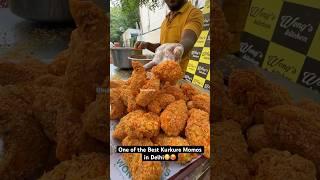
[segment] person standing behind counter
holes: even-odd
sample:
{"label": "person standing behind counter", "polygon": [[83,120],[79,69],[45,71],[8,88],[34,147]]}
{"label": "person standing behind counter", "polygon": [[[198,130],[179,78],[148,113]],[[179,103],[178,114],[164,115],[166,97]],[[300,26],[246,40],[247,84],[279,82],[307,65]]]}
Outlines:
{"label": "person standing behind counter", "polygon": [[164,59],[170,59],[175,60],[180,62],[181,68],[185,71],[187,67],[189,59],[190,53],[200,34],[202,30],[203,24],[203,16],[201,10],[195,7],[187,0],[164,0],[170,10],[166,17],[162,23],[161,28],[160,39],[160,43],[154,44],[149,42],[139,41],[135,43],[135,48],[140,49],[147,49],[151,51],[156,53],[155,57],[152,61],[145,65],[145,68],[148,69],[160,63]]}

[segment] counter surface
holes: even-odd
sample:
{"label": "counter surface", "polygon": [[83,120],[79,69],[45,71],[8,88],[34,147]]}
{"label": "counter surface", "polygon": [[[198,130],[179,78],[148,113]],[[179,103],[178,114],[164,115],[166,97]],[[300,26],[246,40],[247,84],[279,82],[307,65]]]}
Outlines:
{"label": "counter surface", "polygon": [[32,55],[38,58],[42,61],[49,64],[52,60],[58,53],[67,48],[71,32],[75,28],[73,23],[65,24],[46,24],[29,21],[21,18],[11,13],[11,11],[7,8],[0,8],[0,17],[1,21],[0,26],[0,57],[6,56],[9,57],[17,57],[25,55]]}

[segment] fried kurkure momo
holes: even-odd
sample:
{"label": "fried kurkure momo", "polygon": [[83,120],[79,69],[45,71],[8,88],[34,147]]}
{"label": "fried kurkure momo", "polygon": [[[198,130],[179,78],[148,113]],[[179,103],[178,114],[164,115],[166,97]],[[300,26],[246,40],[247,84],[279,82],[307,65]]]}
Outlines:
{"label": "fried kurkure momo", "polygon": [[159,114],[162,110],[166,108],[167,106],[168,105],[175,101],[175,97],[173,95],[164,93],[159,93],[161,94],[158,94],[157,98],[153,99],[147,107],[149,111]]}
{"label": "fried kurkure momo", "polygon": [[57,141],[56,156],[60,161],[67,160],[71,159],[73,155],[76,155],[81,153],[98,152],[105,152],[107,147],[104,143],[93,138],[88,135],[83,128],[83,124],[81,120],[81,115],[78,110],[72,109],[62,114],[59,114],[59,116],[62,116],[57,118],[57,125],[56,123],[57,131]]}
{"label": "fried kurkure momo", "polygon": [[[110,80],[110,88],[119,88],[125,85],[128,85],[129,84],[128,81],[122,80]],[[108,83],[106,82],[107,80],[106,78],[105,82]]]}
{"label": "fried kurkure momo", "polygon": [[211,87],[213,92],[213,116],[214,116],[213,120],[216,121],[221,121],[226,118],[224,117],[226,114],[230,114],[232,110],[232,103],[228,96],[223,83],[222,78],[221,79],[216,77],[213,81],[212,84],[213,86]]}
{"label": "fried kurkure momo", "polygon": [[10,119],[8,119],[4,116],[11,113],[19,114],[32,115],[32,104],[35,98],[34,91],[33,87],[29,86],[19,85],[8,85],[6,86],[0,86],[0,113],[1,123],[7,122]]}
{"label": "fried kurkure momo", "polygon": [[96,101],[92,102],[86,109],[86,110],[82,115],[83,128],[88,134],[88,135],[101,141],[106,143],[108,142],[106,130],[107,128],[107,110],[108,106],[107,99],[107,95],[98,95]]}
{"label": "fried kurkure momo", "polygon": [[251,179],[250,174],[250,157],[247,149],[248,147],[246,143],[245,139],[241,131],[241,128],[239,124],[233,121],[224,121],[222,122],[217,122],[213,124],[213,144],[214,142],[213,151],[213,162],[211,168],[211,175],[212,179],[222,180],[229,179],[233,179],[246,180]]}
{"label": "fried kurkure momo", "polygon": [[130,119],[126,121],[126,126],[124,127],[126,132],[129,137],[137,138],[141,139],[142,138],[150,138],[158,135],[160,130],[160,119],[158,115],[154,113],[150,112],[146,113],[144,113],[140,116],[135,118],[130,118]]}
{"label": "fried kurkure momo", "polygon": [[111,108],[110,117],[112,119],[119,119],[125,115],[127,111],[127,108],[123,102],[121,98],[121,89],[119,88],[111,88],[110,95],[110,104]]}
{"label": "fried kurkure momo", "polygon": [[61,89],[63,88],[65,84],[65,80],[63,76],[57,76],[50,74],[46,74],[42,76],[41,76],[38,78],[37,78],[33,81],[35,85],[45,87],[53,87]]}
{"label": "fried kurkure momo", "polygon": [[136,99],[136,103],[142,107],[145,107],[153,101],[156,97],[159,92],[160,86],[160,79],[159,79],[155,76],[154,76],[149,80],[147,80],[145,85],[140,89],[140,93],[137,95]]}
{"label": "fried kurkure momo", "polygon": [[317,103],[309,99],[303,99],[299,101],[295,104],[299,107],[306,110],[311,112],[316,113],[320,112],[320,104]]}
{"label": "fried kurkure momo", "polygon": [[182,90],[187,98],[187,100],[191,100],[193,96],[200,94],[200,90],[197,89],[191,85],[186,83],[182,84],[180,85],[182,86],[180,86]]}
{"label": "fried kurkure momo", "polygon": [[133,61],[132,63],[133,69],[132,75],[130,79],[129,89],[130,89],[133,96],[139,95],[140,89],[145,84],[147,79],[145,69],[144,69],[142,64],[138,62]]}
{"label": "fried kurkure momo", "polygon": [[316,176],[316,170],[315,166],[311,161],[304,158],[297,154],[292,154],[287,151],[281,151],[273,149],[263,149],[257,153],[253,155],[253,159],[255,171],[255,178],[253,179],[260,180],[266,180],[270,179],[275,180],[282,180],[286,179],[295,180],[313,180],[317,179]]}
{"label": "fried kurkure momo", "polygon": [[169,82],[172,84],[178,83],[177,82],[178,80],[182,78],[183,74],[182,75],[182,70],[179,64],[179,63],[176,62],[172,60],[167,60],[152,68],[152,72],[157,76],[159,77],[162,82]]}
{"label": "fried kurkure momo", "polygon": [[189,113],[190,113],[189,119],[187,121],[187,125],[185,129],[185,134],[186,138],[190,144],[190,145],[197,146],[204,146],[204,156],[209,159],[210,157],[210,128],[209,115],[207,112],[197,109],[191,109]]}
{"label": "fried kurkure momo", "polygon": [[319,172],[320,169],[320,151],[319,153],[320,145],[320,120],[319,116],[315,113],[309,111],[292,105],[280,105],[269,109],[265,111],[264,116],[264,128],[267,135],[275,145],[278,149],[286,149],[292,153],[296,153],[314,162]]}
{"label": "fried kurkure momo", "polygon": [[123,87],[119,89],[120,91],[120,95],[122,96],[120,96],[123,103],[127,108],[127,112],[131,112],[142,108],[136,103],[136,101],[135,97],[129,86],[123,86]]}
{"label": "fried kurkure momo", "polygon": [[166,82],[162,87],[161,92],[163,93],[170,94],[174,96],[176,100],[182,100],[186,101],[187,99],[187,98],[182,89],[177,85],[171,85],[170,83]]}
{"label": "fried kurkure momo", "polygon": [[[60,114],[66,113],[71,107],[70,103],[66,100],[66,96],[65,92],[60,89],[51,87],[39,87],[37,88],[36,93],[34,101],[32,105],[33,113],[34,116],[37,121],[39,121],[44,131],[44,132],[51,141],[56,142],[57,140],[56,136],[57,136],[56,122],[58,121],[57,118],[63,118],[65,117]],[[59,120],[64,122],[64,119]]]}
{"label": "fried kurkure momo", "polygon": [[268,81],[260,74],[253,70],[236,70],[231,73],[229,80],[229,94],[233,102],[238,105],[243,105],[247,106],[249,111],[253,113],[253,118],[254,116],[255,123],[263,123],[263,114],[264,110],[277,105],[288,104],[292,104],[291,99],[287,91],[279,86]]}
{"label": "fried kurkure momo", "polygon": [[200,109],[207,112],[208,113],[210,113],[210,98],[208,94],[201,93],[203,94],[198,94],[191,97],[191,101],[188,102],[188,107],[189,109],[196,108]]}
{"label": "fried kurkure momo", "polygon": [[[138,153],[126,153],[124,154],[123,155],[124,159],[129,167],[132,177],[133,180],[156,180],[161,179],[162,172],[163,168],[160,161],[142,161],[142,154]],[[150,139],[135,139],[130,137],[126,137],[122,142],[123,147],[124,146],[152,146],[154,145]]]}
{"label": "fried kurkure momo", "polygon": [[68,180],[72,180],[87,179],[89,180],[104,177],[106,178],[107,161],[107,157],[105,154],[99,153],[89,153],[91,154],[86,154],[78,156],[73,157],[71,160],[64,161],[59,164],[53,168],[54,169],[50,171],[45,173],[39,180],[63,180],[61,179]]}
{"label": "fried kurkure momo", "polygon": [[[122,142],[122,146],[204,146],[205,151],[204,156],[210,158],[210,135],[209,114],[199,109],[209,110],[207,106],[210,102],[209,97],[190,85],[186,84],[175,84],[180,78],[181,69],[177,63],[173,61],[165,61],[156,66],[149,72],[144,71],[142,63],[136,62],[132,62],[133,68],[132,76],[126,81],[111,80],[112,84],[111,93],[111,117],[114,121],[120,119],[113,132],[112,137]],[[142,161],[142,154],[136,153],[124,153],[122,155],[132,175],[132,180],[141,179],[161,179],[163,169],[161,163],[156,161]],[[177,163],[184,164],[191,162],[193,158],[197,157],[197,153],[179,153]],[[192,102],[193,108],[190,112],[194,111],[188,120],[189,115],[187,103]],[[173,66],[171,70],[165,68]]]}
{"label": "fried kurkure momo", "polygon": [[66,82],[65,89],[67,96],[73,107],[77,109],[82,113],[87,106],[96,99],[96,89],[104,80],[107,75],[107,69],[108,65],[106,60],[107,54],[106,50],[107,48],[107,40],[109,35],[107,32],[107,28],[108,24],[107,17],[102,9],[98,8],[95,3],[90,1],[70,0],[70,10],[77,27],[72,33],[68,51],[70,53],[68,56],[68,64],[65,71]]}
{"label": "fried kurkure momo", "polygon": [[169,136],[178,136],[184,129],[185,128],[188,116],[188,110],[185,101],[181,100],[178,100],[168,105],[165,109],[161,114],[160,116],[161,126],[162,130]]}
{"label": "fried kurkure momo", "polygon": [[220,75],[217,73],[216,77],[213,81],[212,92],[213,90],[213,112],[214,110],[213,116],[214,116],[213,120],[216,122],[228,120],[236,121],[240,124],[242,129],[244,130],[249,127],[252,123],[252,118],[248,109],[247,106],[234,104],[229,97],[227,93],[227,91],[223,83],[222,77],[218,77],[222,75]]}
{"label": "fried kurkure momo", "polygon": [[258,152],[260,150],[264,148],[272,148],[273,146],[270,138],[266,135],[263,124],[256,124],[258,125],[251,126],[247,131],[247,142],[250,150],[254,152]]}
{"label": "fried kurkure momo", "polygon": [[41,128],[40,124],[32,117],[32,103],[34,96],[32,87],[20,85],[9,85],[5,86],[0,86],[0,140],[1,144],[0,159],[0,178],[6,180],[32,178],[37,177],[41,172],[47,159],[49,148],[49,141]]}
{"label": "fried kurkure momo", "polygon": [[[155,144],[162,146],[190,146],[189,142],[185,139],[179,136],[173,137],[168,136],[164,134],[158,134],[160,135],[152,139]],[[178,163],[184,164],[192,160],[195,156],[195,154],[189,153],[179,153],[178,156]]]}
{"label": "fried kurkure momo", "polygon": [[141,110],[137,110],[132,112],[131,112],[126,115],[125,116],[121,118],[119,123],[116,127],[113,133],[113,137],[117,139],[122,140],[127,136],[126,128],[127,124],[131,121],[133,121],[139,117],[143,116],[143,115],[145,112]]}
{"label": "fried kurkure momo", "polygon": [[[97,88],[101,85],[107,75],[107,63],[106,58],[107,54],[105,50],[107,47],[107,17],[102,9],[96,6],[95,2],[76,0],[69,0],[70,10],[72,16],[75,22],[77,28],[72,33],[68,49],[62,53],[56,58],[66,58],[67,63],[64,75],[65,83],[63,90],[66,95],[65,101],[66,99],[71,106],[62,112],[57,114],[56,129],[56,157],[61,161],[70,159],[75,155],[86,152],[104,152],[106,149],[106,145],[102,142],[90,137],[84,129],[81,116],[87,107],[96,100]],[[60,74],[64,73],[56,73]]]}
{"label": "fried kurkure momo", "polygon": [[10,85],[21,83],[31,82],[32,81],[38,77],[46,74],[47,72],[47,65],[32,57],[26,56],[21,59],[13,61],[8,60],[4,59],[0,59],[0,85]]}
{"label": "fried kurkure momo", "polygon": [[1,159],[0,168],[0,177],[4,180],[32,178],[37,177],[41,174],[48,157],[49,147],[49,142],[45,135],[42,131],[39,124],[30,116],[21,114],[7,113],[6,118],[7,123],[4,124],[1,117],[0,134],[1,138],[0,139],[1,143],[3,143],[3,147],[2,151],[0,155]]}
{"label": "fried kurkure momo", "polygon": [[158,135],[160,130],[160,119],[158,115],[154,113],[150,112],[147,113],[141,110],[137,110],[129,113],[121,119],[114,132],[113,133],[113,137],[114,137],[120,140],[124,139],[127,136],[134,138],[150,138]]}

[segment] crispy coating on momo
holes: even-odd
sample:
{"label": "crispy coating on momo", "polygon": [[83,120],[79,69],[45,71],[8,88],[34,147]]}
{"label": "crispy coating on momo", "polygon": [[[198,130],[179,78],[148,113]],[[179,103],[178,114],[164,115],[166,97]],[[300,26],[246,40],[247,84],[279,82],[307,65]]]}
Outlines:
{"label": "crispy coating on momo", "polygon": [[251,166],[250,157],[247,149],[248,147],[244,137],[242,133],[241,128],[239,124],[233,121],[224,121],[222,122],[215,122],[213,125],[213,162],[211,167],[211,173],[212,179],[220,179],[218,180],[233,179],[246,180],[251,179],[250,172],[250,164]]}
{"label": "crispy coating on momo", "polygon": [[110,92],[110,107],[111,105],[110,119],[113,120],[118,119],[122,117],[126,114],[127,110],[127,109],[121,98],[121,89],[119,88],[112,88]]}
{"label": "crispy coating on momo", "polygon": [[197,109],[191,109],[189,113],[190,113],[190,115],[187,121],[187,125],[185,129],[185,132],[186,138],[190,144],[190,145],[197,146],[204,146],[204,156],[209,159],[210,157],[210,128],[209,115],[207,112]]}
{"label": "crispy coating on momo", "polygon": [[163,62],[162,62],[156,66],[155,65],[152,69],[152,72],[157,76],[159,77],[162,82],[171,82],[169,83],[174,84],[180,79],[181,79],[183,74],[180,66],[179,63],[176,62],[172,60],[168,60]]}
{"label": "crispy coating on momo", "polygon": [[320,154],[318,150],[320,149],[320,117],[307,110],[297,107],[294,105],[280,105],[269,109],[265,111],[264,116],[264,128],[267,135],[272,141],[277,148],[281,149],[285,149],[293,153],[296,153],[314,162],[318,170],[320,170]]}
{"label": "crispy coating on momo", "polygon": [[[142,154],[138,153],[126,153],[122,155],[124,156],[123,157],[129,167],[129,169],[132,175],[132,179],[135,180],[157,180],[161,178],[163,168],[160,161],[142,161]],[[154,145],[150,139],[135,139],[130,137],[126,137],[122,142],[123,147],[124,146],[152,146]]]}
{"label": "crispy coating on momo", "polygon": [[268,180],[266,179],[279,180],[287,179],[294,180],[309,180],[316,179],[316,170],[315,166],[311,161],[304,158],[297,154],[292,154],[287,151],[281,151],[267,148],[260,151],[253,155],[253,162],[255,170],[255,179],[260,180]]}
{"label": "crispy coating on momo", "polygon": [[82,115],[83,128],[88,134],[88,135],[101,141],[106,143],[108,142],[107,135],[107,107],[108,109],[107,96],[105,95],[98,95],[96,101],[92,102],[86,109],[86,110]]}
{"label": "crispy coating on momo", "polygon": [[162,87],[161,92],[162,90],[162,93],[170,94],[174,96],[176,100],[187,100],[187,98],[184,93],[182,89],[180,89],[178,85],[172,85],[168,83],[165,83]]}
{"label": "crispy coating on momo", "polygon": [[105,154],[99,153],[92,153],[88,154],[84,154],[79,156],[75,156],[70,160],[64,161],[59,164],[52,169],[51,171],[44,173],[40,180],[53,180],[62,179],[69,180],[88,179],[92,180],[90,179],[100,178],[104,176],[106,176],[107,162],[107,158]]}
{"label": "crispy coating on momo", "polygon": [[130,118],[130,119],[126,121],[126,126],[124,127],[126,132],[129,137],[137,138],[141,139],[142,138],[150,138],[158,135],[160,130],[160,119],[158,115],[154,113],[150,112],[149,113],[145,113],[135,118]]}
{"label": "crispy coating on momo", "polygon": [[116,127],[112,135],[113,137],[117,139],[122,140],[126,137],[127,137],[126,127],[128,124],[128,122],[133,121],[139,117],[141,117],[145,112],[141,110],[138,110],[131,112],[126,115],[120,119],[120,121]]}
{"label": "crispy coating on momo", "polygon": [[88,105],[96,99],[96,88],[101,85],[107,75],[108,64],[106,59],[107,55],[106,48],[107,50],[107,40],[109,35],[107,25],[108,27],[108,19],[103,10],[95,5],[95,3],[90,1],[70,0],[70,11],[75,23],[77,27],[71,34],[71,39],[69,43],[69,47],[67,51],[71,53],[68,56],[68,63],[65,71],[66,83],[64,88],[67,94],[67,98],[71,103],[73,108],[83,112]]}
{"label": "crispy coating on momo", "polygon": [[[173,137],[168,136],[164,134],[159,134],[158,136],[152,139],[154,143],[160,146],[190,146],[190,145],[187,140],[179,136]],[[177,162],[181,164],[184,164],[190,161],[195,157],[196,157],[196,154],[188,153],[179,153],[178,156],[178,160]]]}
{"label": "crispy coating on momo", "polygon": [[203,94],[199,94],[192,96],[191,101],[188,102],[188,108],[190,109],[195,108],[200,109],[209,113],[210,113],[210,99],[209,95],[202,93]]}
{"label": "crispy coating on momo", "polygon": [[131,91],[134,96],[138,95],[140,90],[146,82],[147,79],[145,70],[143,66],[140,62],[132,61],[133,71],[130,79],[130,83],[129,86]]}
{"label": "crispy coating on momo", "polygon": [[161,112],[160,119],[161,127],[164,132],[169,136],[178,136],[184,129],[185,128],[188,116],[188,110],[185,101],[181,100],[178,100],[168,105],[162,113]]}
{"label": "crispy coating on momo", "polygon": [[187,98],[187,100],[191,100],[193,96],[200,94],[200,91],[191,85],[192,84],[187,83],[182,83],[184,84],[180,84],[182,85],[180,86],[182,90]]}
{"label": "crispy coating on momo", "polygon": [[242,105],[247,106],[248,110],[253,113],[253,116],[255,123],[263,123],[263,112],[267,109],[278,105],[287,104],[291,104],[292,101],[287,91],[278,85],[272,83],[267,80],[259,73],[253,70],[234,70],[231,74],[229,78],[229,94],[233,102],[238,105]]}
{"label": "crispy coating on momo", "polygon": [[175,97],[173,95],[164,93],[162,93],[158,94],[158,97],[153,100],[149,105],[148,103],[148,107],[147,107],[149,111],[153,112],[158,114],[164,109],[171,103],[175,101]]}
{"label": "crispy coating on momo", "polygon": [[139,93],[136,98],[136,103],[141,106],[144,107],[145,107],[149,104],[156,98],[158,93],[159,93],[160,85],[160,80],[156,77],[155,76],[148,80],[147,80],[145,85],[141,88]]}
{"label": "crispy coating on momo", "polygon": [[256,124],[258,125],[251,126],[247,131],[247,142],[250,150],[254,152],[258,152],[260,150],[264,148],[272,148],[273,146],[270,138],[266,135],[263,124]]}

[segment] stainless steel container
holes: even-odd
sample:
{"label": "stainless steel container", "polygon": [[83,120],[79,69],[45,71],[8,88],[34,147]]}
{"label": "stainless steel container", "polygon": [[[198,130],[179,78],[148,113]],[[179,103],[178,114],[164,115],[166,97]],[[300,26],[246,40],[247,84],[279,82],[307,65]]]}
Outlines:
{"label": "stainless steel container", "polygon": [[69,1],[67,0],[9,0],[9,7],[12,12],[18,16],[27,19],[35,21],[48,22],[62,22],[71,21],[72,19],[69,9]]}
{"label": "stainless steel container", "polygon": [[144,65],[151,61],[152,61],[152,56],[140,55],[133,55],[127,58],[132,61],[137,61],[143,64]]}
{"label": "stainless steel container", "polygon": [[131,48],[117,47],[113,47],[115,48],[111,48],[111,53],[113,61],[113,64],[117,67],[123,69],[130,69],[132,68],[131,61],[129,58],[130,56],[135,55],[142,55],[142,50],[139,50]]}
{"label": "stainless steel container", "polygon": [[[69,10],[69,0],[9,0],[9,7],[12,12],[18,16],[19,16],[23,18],[35,21],[46,22],[65,22],[72,21],[72,17]],[[99,7],[105,11],[106,13],[108,8],[108,4],[106,0],[90,0],[93,2]]]}

